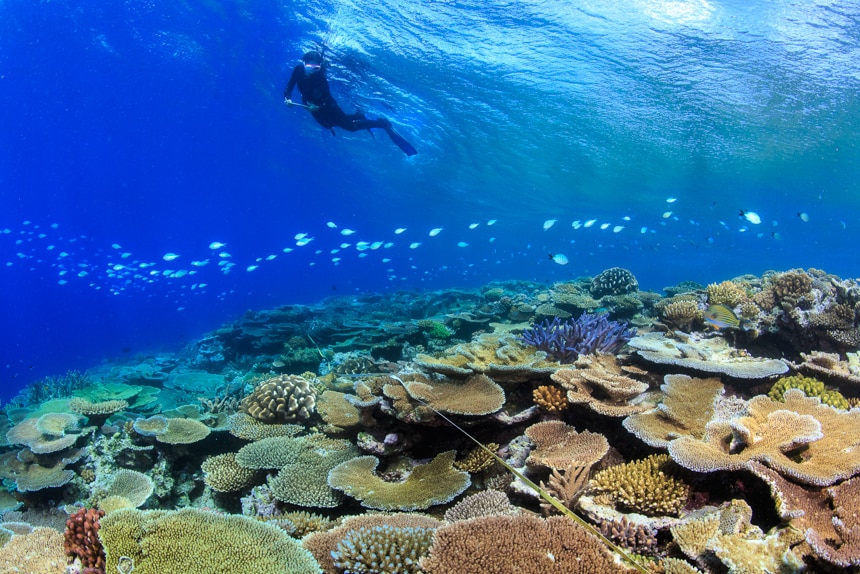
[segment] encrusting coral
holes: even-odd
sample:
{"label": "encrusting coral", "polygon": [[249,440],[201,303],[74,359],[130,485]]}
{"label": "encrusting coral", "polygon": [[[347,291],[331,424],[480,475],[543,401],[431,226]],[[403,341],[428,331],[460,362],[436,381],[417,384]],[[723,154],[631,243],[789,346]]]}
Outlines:
{"label": "encrusting coral", "polygon": [[648,456],[644,459],[608,468],[595,474],[589,483],[589,493],[606,497],[619,509],[630,510],[651,516],[662,515],[678,515],[688,499],[690,488],[685,482],[673,475],[672,462],[666,454]]}
{"label": "encrusting coral", "polygon": [[361,502],[362,506],[373,509],[406,511],[426,509],[434,505],[450,502],[469,487],[471,481],[468,473],[453,468],[456,451],[447,451],[436,456],[431,462],[416,466],[403,482],[387,482],[373,473],[379,463],[378,459],[373,456],[357,457],[338,465],[329,472],[328,483],[331,487],[340,490]]}
{"label": "encrusting coral", "polygon": [[818,397],[822,403],[838,409],[847,410],[849,406],[848,402],[842,394],[834,390],[829,390],[825,387],[824,383],[814,378],[808,377],[801,375],[793,375],[781,378],[776,382],[768,393],[768,395],[772,400],[782,401],[784,396],[785,391],[791,388],[800,389],[807,397]]}

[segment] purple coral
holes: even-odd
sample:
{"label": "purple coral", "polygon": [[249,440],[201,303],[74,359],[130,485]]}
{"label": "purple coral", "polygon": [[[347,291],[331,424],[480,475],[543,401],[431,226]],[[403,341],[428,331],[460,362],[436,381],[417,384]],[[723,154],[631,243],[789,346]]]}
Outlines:
{"label": "purple coral", "polygon": [[590,314],[584,313],[577,319],[563,321],[557,317],[545,320],[524,331],[520,339],[524,343],[535,347],[539,350],[546,352],[548,356],[564,364],[573,363],[580,355],[598,353],[612,354],[618,351],[637,333],[635,328],[628,329],[626,321],[610,321],[607,313]]}

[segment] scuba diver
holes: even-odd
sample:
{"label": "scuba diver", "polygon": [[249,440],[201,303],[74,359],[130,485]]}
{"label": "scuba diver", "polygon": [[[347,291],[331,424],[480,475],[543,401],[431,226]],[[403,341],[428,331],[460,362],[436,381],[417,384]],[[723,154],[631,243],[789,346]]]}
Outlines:
{"label": "scuba diver", "polygon": [[[302,62],[294,68],[284,92],[285,103],[289,106],[299,106],[308,109],[316,121],[324,127],[332,130],[337,127],[353,132],[363,129],[380,128],[385,130],[392,142],[410,157],[418,153],[413,146],[394,130],[390,121],[386,118],[368,119],[363,113],[347,114],[341,109],[330,93],[328,82],[326,78],[322,55],[315,51],[309,51],[301,58]],[[298,87],[303,103],[299,104],[290,100],[294,87]]]}

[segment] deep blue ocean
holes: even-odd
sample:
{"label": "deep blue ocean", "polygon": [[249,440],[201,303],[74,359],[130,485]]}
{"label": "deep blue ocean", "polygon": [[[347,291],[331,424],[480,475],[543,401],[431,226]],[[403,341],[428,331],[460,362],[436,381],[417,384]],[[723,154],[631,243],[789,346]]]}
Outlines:
{"label": "deep blue ocean", "polygon": [[[416,0],[249,2],[118,0],[103,2],[5,0],[0,5],[0,342],[0,400],[36,379],[140,353],[175,349],[249,310],[373,291],[472,288],[496,280],[560,281],[620,266],[632,270],[643,289],[658,290],[681,281],[715,282],[747,273],[814,267],[848,278],[860,276],[860,3],[840,0],[757,1],[438,1]],[[420,153],[408,159],[381,131],[330,134],[304,110],[284,106],[282,89],[303,52],[323,49],[332,91],[344,110],[388,117]],[[547,256],[560,254],[569,262],[562,266]]]}

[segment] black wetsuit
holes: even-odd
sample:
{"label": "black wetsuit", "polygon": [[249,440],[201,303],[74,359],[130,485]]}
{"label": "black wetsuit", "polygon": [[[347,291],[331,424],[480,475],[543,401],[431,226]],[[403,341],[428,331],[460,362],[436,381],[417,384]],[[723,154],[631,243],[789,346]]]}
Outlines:
{"label": "black wetsuit", "polygon": [[392,123],[384,118],[368,119],[362,113],[346,114],[339,106],[330,93],[329,86],[323,69],[310,75],[306,73],[303,65],[299,64],[294,68],[284,92],[284,98],[291,99],[293,88],[297,86],[302,96],[302,101],[306,106],[311,104],[318,106],[317,110],[310,112],[320,125],[329,129],[337,127],[353,132],[364,129],[375,128],[390,129]]}

